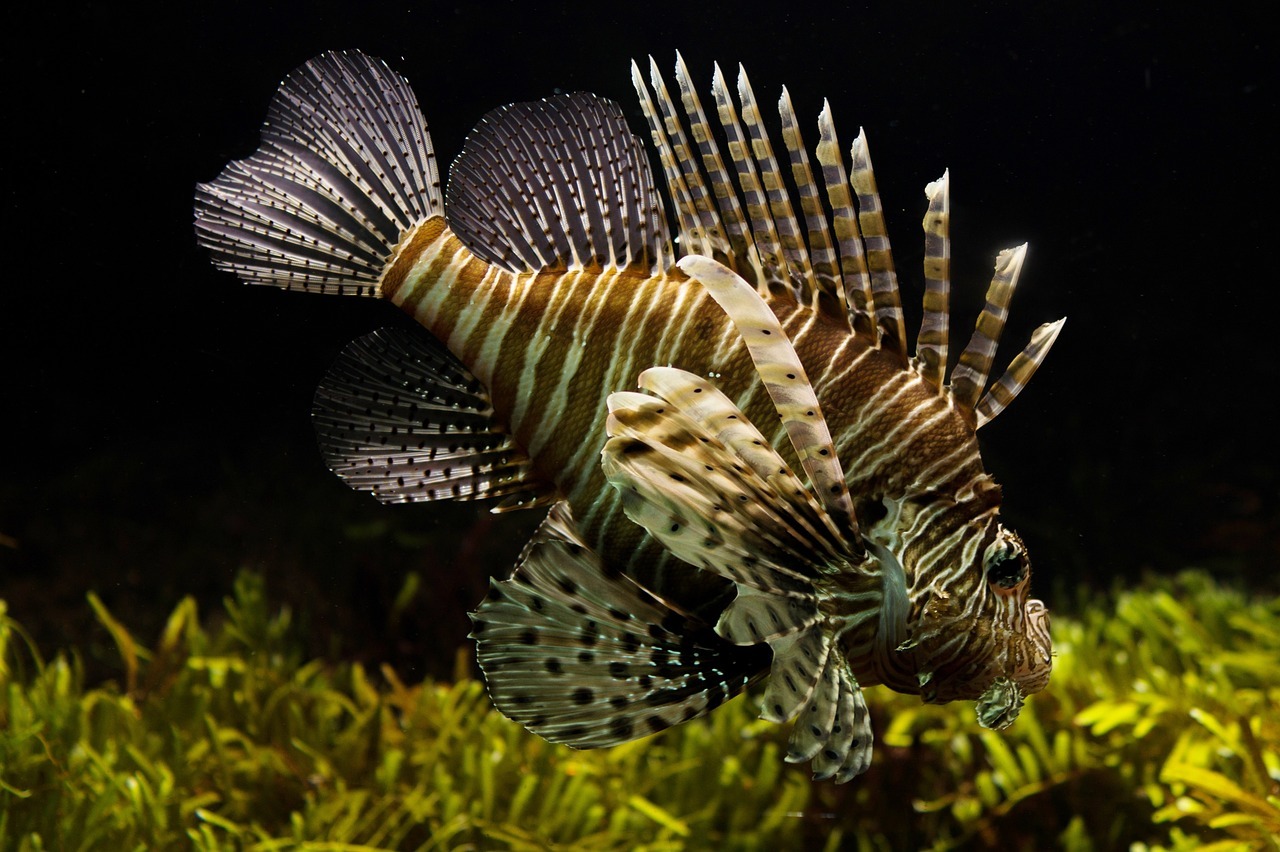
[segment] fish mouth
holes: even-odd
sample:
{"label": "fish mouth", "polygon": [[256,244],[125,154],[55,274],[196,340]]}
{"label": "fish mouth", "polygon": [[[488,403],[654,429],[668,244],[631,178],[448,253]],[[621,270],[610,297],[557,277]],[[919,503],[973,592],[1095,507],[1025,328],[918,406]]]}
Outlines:
{"label": "fish mouth", "polygon": [[1025,609],[1027,621],[1027,633],[1031,638],[1044,662],[1051,665],[1052,661],[1052,648],[1050,628],[1050,614],[1042,601],[1035,599],[1030,599],[1026,602]]}

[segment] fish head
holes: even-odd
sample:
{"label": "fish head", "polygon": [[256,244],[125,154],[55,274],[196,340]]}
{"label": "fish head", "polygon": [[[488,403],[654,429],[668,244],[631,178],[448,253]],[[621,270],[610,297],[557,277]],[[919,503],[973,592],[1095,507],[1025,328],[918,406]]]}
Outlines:
{"label": "fish head", "polygon": [[927,703],[945,703],[956,700],[976,700],[979,724],[992,729],[1002,729],[1015,721],[1025,697],[1045,688],[1053,665],[1049,613],[1042,601],[1030,597],[1031,563],[1021,537],[1001,524],[994,509],[964,521],[961,507],[956,507],[959,523],[943,523],[901,554],[911,602],[908,641],[920,694]]}

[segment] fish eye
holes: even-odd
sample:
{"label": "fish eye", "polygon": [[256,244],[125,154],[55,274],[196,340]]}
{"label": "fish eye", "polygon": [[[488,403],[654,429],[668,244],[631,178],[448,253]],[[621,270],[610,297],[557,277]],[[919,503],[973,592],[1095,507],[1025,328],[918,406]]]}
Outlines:
{"label": "fish eye", "polygon": [[1029,574],[1029,566],[1025,551],[1018,539],[1009,533],[1008,538],[1003,530],[1001,536],[988,554],[986,569],[986,576],[989,583],[1001,590],[1012,590],[1024,581]]}

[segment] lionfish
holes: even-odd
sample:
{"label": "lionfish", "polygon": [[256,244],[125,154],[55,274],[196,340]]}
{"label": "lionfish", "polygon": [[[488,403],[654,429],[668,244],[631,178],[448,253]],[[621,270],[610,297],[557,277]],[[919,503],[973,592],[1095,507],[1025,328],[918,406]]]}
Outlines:
{"label": "lionfish", "polygon": [[612,100],[577,92],[488,112],[469,135],[443,189],[426,123],[410,85],[381,61],[357,52],[331,52],[287,76],[270,106],[259,149],[195,191],[195,230],[217,266],[257,285],[389,299],[426,331],[380,330],[349,345],[317,391],[313,419],[327,463],[347,483],[386,502],[495,499],[494,511],[551,507],[508,580],[495,581],[471,619],[491,700],[505,715],[550,741],[585,749],[618,744],[699,717],[766,676],[761,716],[794,723],[786,760],[812,762],[815,777],[845,781],[868,769],[873,738],[862,687],[879,683],[934,703],[975,699],[980,724],[1002,729],[1048,680],[1052,663],[1048,611],[1028,594],[1030,568],[1023,542],[999,522],[1000,488],[984,470],[975,434],[1025,387],[1064,324],[1041,325],[998,382],[987,379],[1027,247],[1002,251],[971,341],[948,371],[949,175],[926,187],[923,322],[911,353],[866,137],[859,133],[846,163],[825,102],[812,158],[785,88],[779,102],[782,162],[744,72],[733,92],[717,65],[710,90],[717,129],[678,56],[675,98],[651,58],[649,84],[633,62],[632,73],[668,190],[659,191],[644,147]]}

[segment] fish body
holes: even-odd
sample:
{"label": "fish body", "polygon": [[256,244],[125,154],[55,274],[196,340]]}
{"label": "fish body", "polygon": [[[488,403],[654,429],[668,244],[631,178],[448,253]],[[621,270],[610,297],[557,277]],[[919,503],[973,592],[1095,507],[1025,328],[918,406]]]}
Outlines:
{"label": "fish body", "polygon": [[[665,590],[671,587],[652,576],[669,556],[644,530],[624,517],[618,492],[608,486],[599,459],[603,447],[607,397],[615,390],[633,387],[637,375],[649,365],[679,364],[687,372],[711,377],[753,423],[771,425],[770,443],[789,454],[785,433],[737,329],[701,284],[677,268],[654,275],[628,270],[557,270],[528,274],[510,273],[476,258],[439,217],[428,221],[393,264],[382,294],[414,317],[456,354],[488,389],[496,417],[528,453],[538,480],[551,482],[569,503],[583,537],[604,560]],[[922,490],[917,483],[964,482],[983,476],[975,435],[959,413],[914,373],[902,370],[897,359],[820,313],[781,295],[768,300],[822,397],[825,417],[843,454],[867,459],[849,485],[860,494],[909,496]],[[897,407],[917,411],[923,426],[903,436]],[[933,446],[947,446],[955,457],[940,474]],[[401,278],[397,266],[418,270]]]}
{"label": "fish body", "polygon": [[[287,78],[272,106],[259,151],[197,189],[197,235],[219,265],[254,283],[385,298],[414,317],[429,336],[383,330],[350,346],[317,393],[316,425],[328,462],[346,481],[387,501],[496,498],[499,510],[552,506],[510,579],[498,582],[473,617],[481,664],[495,702],[508,715],[551,740],[589,748],[628,740],[702,714],[767,674],[763,716],[797,722],[788,760],[813,760],[816,775],[848,780],[869,765],[872,738],[860,686],[881,683],[931,700],[976,699],[982,724],[1001,728],[1047,679],[1051,662],[1045,608],[1027,597],[1029,569],[1022,542],[998,523],[999,490],[983,469],[975,433],[1023,388],[1062,326],[1043,326],[1001,380],[986,391],[987,375],[1026,247],[1002,253],[975,335],[948,377],[949,193],[946,175],[927,189],[925,320],[911,356],[865,137],[854,142],[848,177],[828,109],[820,116],[817,180],[786,92],[779,104],[792,189],[788,189],[744,74],[735,101],[717,68],[712,92],[727,154],[722,154],[682,61],[676,68],[684,119],[655,67],[650,88],[632,67],[668,186],[665,200],[617,105],[584,92],[495,110],[469,136],[443,194],[425,122],[407,82],[359,52],[320,56]],[[672,206],[679,233],[671,239],[666,206]]]}

